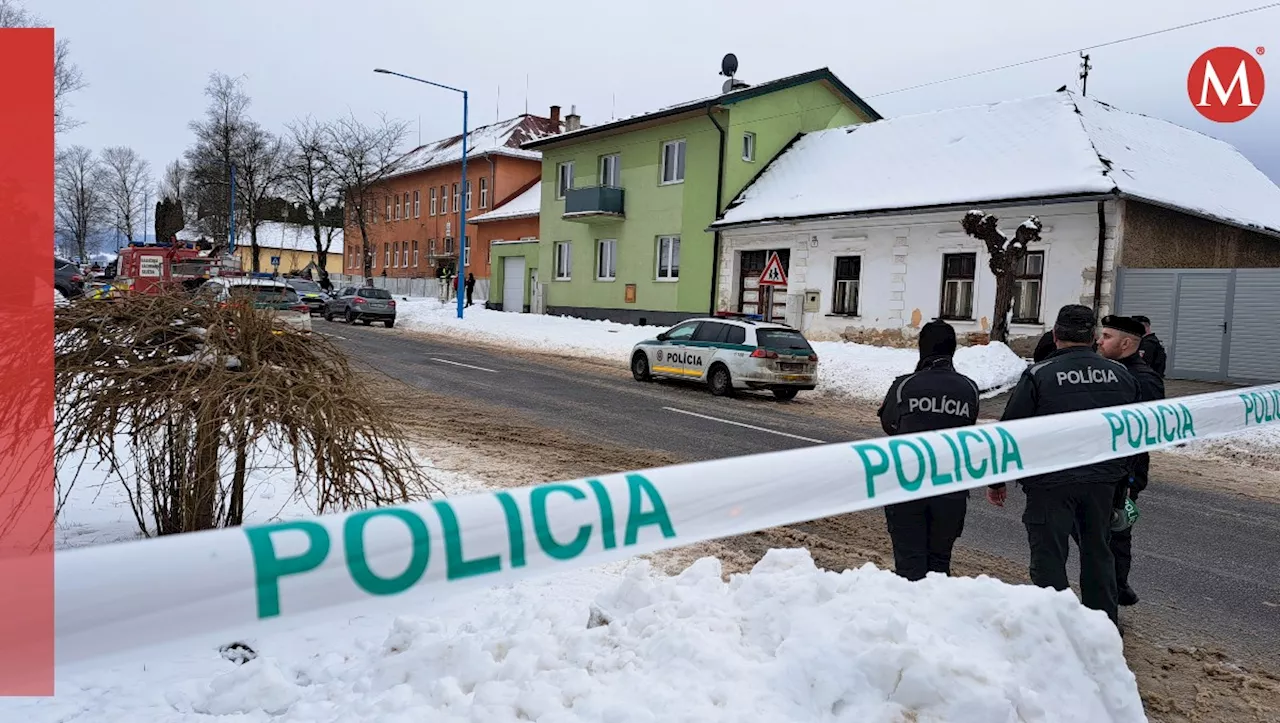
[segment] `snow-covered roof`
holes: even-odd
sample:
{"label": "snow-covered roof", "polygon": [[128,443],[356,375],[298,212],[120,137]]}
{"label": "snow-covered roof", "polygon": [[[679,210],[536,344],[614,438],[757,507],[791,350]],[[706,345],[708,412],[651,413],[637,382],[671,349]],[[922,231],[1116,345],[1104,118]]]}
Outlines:
{"label": "snow-covered roof", "polygon": [[[314,234],[312,226],[267,221],[260,224],[257,231],[258,247],[271,249],[294,250],[304,252],[314,252],[315,248]],[[193,228],[185,228],[176,234],[179,241],[186,242],[194,242],[206,238],[204,234]],[[344,247],[343,243],[344,235],[343,229],[336,228],[329,249],[329,253],[338,254],[343,253]],[[248,227],[237,228],[236,243],[237,247],[250,245]],[[322,230],[322,239],[326,238],[327,230]]]}
{"label": "snow-covered roof", "polygon": [[527,190],[491,211],[474,217],[468,220],[469,223],[477,223],[506,220],[539,216],[540,211],[541,193],[542,183],[537,182]]}
{"label": "snow-covered roof", "polygon": [[[468,132],[467,149],[469,159],[490,155],[502,155],[540,161],[541,152],[521,149],[522,144],[559,133],[563,126],[562,122],[553,123],[552,119],[534,115],[524,114],[504,121],[472,129]],[[462,155],[462,133],[454,136],[420,146],[395,161],[396,170],[391,177],[399,176],[460,162]]]}
{"label": "snow-covered roof", "polygon": [[773,161],[760,177],[738,196],[716,226],[869,212],[1094,194],[1113,194],[1174,208],[1234,225],[1280,235],[1280,188],[1229,144],[1163,120],[1124,111],[1066,91],[1025,99],[900,117],[805,134]]}

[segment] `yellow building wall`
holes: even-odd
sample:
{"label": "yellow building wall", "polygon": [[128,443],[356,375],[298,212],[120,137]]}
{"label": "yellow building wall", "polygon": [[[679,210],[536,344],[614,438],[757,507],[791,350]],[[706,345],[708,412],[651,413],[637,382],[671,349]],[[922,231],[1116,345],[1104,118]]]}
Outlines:
{"label": "yellow building wall", "polygon": [[[302,270],[315,261],[316,253],[289,249],[275,249],[262,246],[259,250],[259,269],[264,272],[278,271],[281,275]],[[329,274],[341,274],[343,270],[343,254],[331,252],[326,255],[326,268]],[[237,247],[235,255],[239,258],[243,271],[252,271],[252,248],[246,245]],[[274,269],[270,263],[273,256],[280,256],[280,266]]]}

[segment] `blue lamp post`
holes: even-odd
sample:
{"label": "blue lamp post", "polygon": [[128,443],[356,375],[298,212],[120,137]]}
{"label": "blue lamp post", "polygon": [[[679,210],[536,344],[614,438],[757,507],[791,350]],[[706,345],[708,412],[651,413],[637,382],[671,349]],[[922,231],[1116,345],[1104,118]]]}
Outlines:
{"label": "blue lamp post", "polygon": [[458,210],[460,235],[459,248],[459,262],[455,281],[456,285],[457,318],[462,319],[464,315],[464,285],[462,278],[467,262],[466,205],[468,146],[468,92],[463,90],[381,68],[377,68],[373,72],[392,75],[451,91],[461,93],[463,100],[463,120],[461,174],[462,178],[461,191],[462,202]]}

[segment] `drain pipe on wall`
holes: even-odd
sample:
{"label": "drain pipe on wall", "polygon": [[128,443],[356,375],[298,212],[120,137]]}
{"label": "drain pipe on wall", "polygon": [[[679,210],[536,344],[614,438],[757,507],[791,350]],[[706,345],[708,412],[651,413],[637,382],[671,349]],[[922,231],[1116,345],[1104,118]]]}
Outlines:
{"label": "drain pipe on wall", "polygon": [[[717,121],[712,113],[713,104],[707,104],[707,116],[716,127],[719,134],[719,146],[714,216],[714,220],[720,220],[722,205],[726,139],[726,129]],[[721,244],[721,231],[717,228],[713,233],[712,282],[710,296],[709,315],[715,316],[717,309],[719,259]]]}
{"label": "drain pipe on wall", "polygon": [[1100,311],[1105,252],[1106,232],[1106,220],[1105,201],[1099,200],[1097,204],[1098,230],[1097,250],[1095,274],[1095,285],[1093,303],[1095,315]]}

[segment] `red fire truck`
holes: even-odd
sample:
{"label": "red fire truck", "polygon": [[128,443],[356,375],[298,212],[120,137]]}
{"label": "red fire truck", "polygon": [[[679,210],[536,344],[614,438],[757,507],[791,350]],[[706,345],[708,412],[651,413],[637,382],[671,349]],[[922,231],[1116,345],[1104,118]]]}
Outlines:
{"label": "red fire truck", "polygon": [[112,284],[116,290],[152,294],[171,289],[184,288],[192,291],[213,276],[234,276],[243,275],[238,258],[231,256],[214,256],[208,251],[197,249],[190,245],[132,245],[119,251],[116,277]]}

